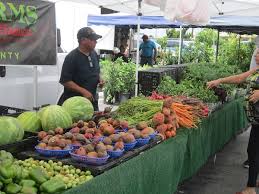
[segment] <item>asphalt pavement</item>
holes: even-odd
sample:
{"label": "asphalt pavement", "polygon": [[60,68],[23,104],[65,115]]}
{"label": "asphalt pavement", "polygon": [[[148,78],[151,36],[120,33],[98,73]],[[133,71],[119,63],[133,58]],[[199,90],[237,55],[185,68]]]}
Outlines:
{"label": "asphalt pavement", "polygon": [[[248,169],[243,168],[242,164],[247,158],[247,153],[246,151],[250,132],[250,128],[244,132],[238,135],[234,138],[227,144],[226,144],[222,150],[218,152],[215,156],[210,157],[205,165],[192,177],[179,185],[178,190],[175,194],[234,194],[238,191],[240,191],[246,186],[248,174]],[[259,189],[257,189],[257,193],[259,194]]]}

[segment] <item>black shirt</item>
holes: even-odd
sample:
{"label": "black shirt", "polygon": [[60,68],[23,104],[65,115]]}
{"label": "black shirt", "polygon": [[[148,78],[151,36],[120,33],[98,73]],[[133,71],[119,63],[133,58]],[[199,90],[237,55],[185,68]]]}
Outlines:
{"label": "black shirt", "polygon": [[[71,81],[75,82],[78,85],[88,90],[95,98],[97,86],[99,82],[99,78],[100,70],[99,62],[97,54],[94,50],[88,56],[80,52],[78,48],[76,48],[67,55],[63,64],[62,70],[61,72],[60,83],[62,84]],[[64,90],[62,102],[68,98],[75,96],[82,96],[81,94],[64,87]]]}
{"label": "black shirt", "polygon": [[115,62],[120,56],[124,62],[128,62],[128,58],[122,53],[119,53],[115,55],[114,60]]}

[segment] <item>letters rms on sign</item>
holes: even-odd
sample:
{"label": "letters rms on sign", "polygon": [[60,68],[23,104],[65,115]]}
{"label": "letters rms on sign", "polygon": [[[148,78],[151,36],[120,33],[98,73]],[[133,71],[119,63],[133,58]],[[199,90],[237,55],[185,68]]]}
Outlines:
{"label": "letters rms on sign", "polygon": [[54,3],[37,0],[0,0],[0,64],[29,65],[56,65],[56,34],[55,11],[55,7]]}

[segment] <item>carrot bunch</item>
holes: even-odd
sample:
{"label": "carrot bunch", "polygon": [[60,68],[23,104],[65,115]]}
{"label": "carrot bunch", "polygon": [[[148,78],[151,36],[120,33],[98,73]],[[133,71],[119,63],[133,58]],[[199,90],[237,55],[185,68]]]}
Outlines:
{"label": "carrot bunch", "polygon": [[196,124],[195,124],[198,120],[199,118],[195,115],[193,111],[193,107],[189,105],[185,105],[181,103],[177,102],[173,102],[171,106],[171,111],[172,109],[175,113],[177,117],[176,119],[178,123],[181,127],[190,128],[197,128]]}

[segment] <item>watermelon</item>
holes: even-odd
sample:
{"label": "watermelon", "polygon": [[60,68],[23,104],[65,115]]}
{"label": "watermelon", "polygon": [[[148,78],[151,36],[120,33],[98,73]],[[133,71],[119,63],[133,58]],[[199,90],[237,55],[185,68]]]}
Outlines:
{"label": "watermelon", "polygon": [[22,140],[24,135],[24,131],[20,123],[17,118],[6,116],[0,116],[0,145],[8,144],[11,143]]}
{"label": "watermelon", "polygon": [[19,121],[22,127],[25,131],[32,132],[36,132],[40,130],[41,128],[41,122],[39,117],[36,112],[29,111],[25,111],[27,112],[24,112],[17,117],[17,118]]}
{"label": "watermelon", "polygon": [[38,115],[40,119],[42,115],[44,111],[45,111],[48,106],[44,106],[46,107],[40,108],[40,109],[37,113]]}
{"label": "watermelon", "polygon": [[40,118],[43,130],[46,131],[53,130],[57,128],[57,127],[66,128],[64,129],[68,128],[72,126],[72,119],[68,112],[62,107],[58,105],[50,105],[43,109],[45,110],[40,114]]}
{"label": "watermelon", "polygon": [[62,106],[68,112],[72,118],[73,122],[76,122],[80,120],[87,120],[91,119],[94,113],[94,109],[92,103],[87,99],[83,97],[79,96],[74,96],[76,97],[72,97],[66,100],[65,101]]}

